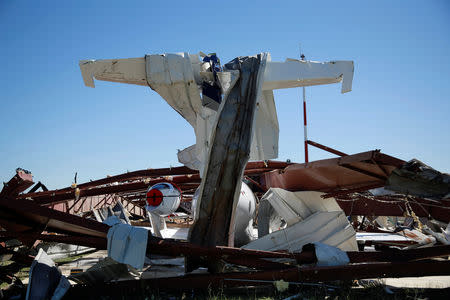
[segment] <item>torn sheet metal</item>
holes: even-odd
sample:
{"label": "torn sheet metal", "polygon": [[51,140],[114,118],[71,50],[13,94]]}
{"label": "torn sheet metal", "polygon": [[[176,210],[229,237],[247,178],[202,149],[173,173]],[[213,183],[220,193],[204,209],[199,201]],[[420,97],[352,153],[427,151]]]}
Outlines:
{"label": "torn sheet metal", "polygon": [[377,150],[341,157],[316,161],[305,164],[293,164],[284,169],[283,172],[276,171],[268,172],[263,175],[266,187],[277,187],[292,191],[308,190],[323,191],[332,191],[340,189],[345,189],[358,188],[368,186],[372,188],[376,185],[380,186],[384,186],[387,178],[394,169],[402,165],[405,161],[383,154]]}
{"label": "torn sheet metal", "polygon": [[[258,249],[254,247],[265,247],[259,249],[268,250],[281,250],[288,243],[288,248],[295,244],[291,250],[304,245],[301,243],[318,242],[324,239],[334,244],[329,245],[340,247],[345,250],[355,250],[356,245],[355,232],[347,220],[341,217],[345,215],[337,203],[334,198],[330,198],[322,199],[323,193],[311,191],[299,192],[291,192],[277,188],[270,188],[261,199],[260,203],[260,207],[264,207],[267,202],[273,209],[273,213],[279,216],[285,223],[286,228],[274,232],[269,220],[274,218],[270,214],[270,210],[263,210],[258,213],[258,235],[260,239],[248,244],[253,249]],[[316,213],[337,212],[337,216],[341,219],[342,223],[330,225],[327,215],[321,215]],[[274,242],[277,245],[264,244],[269,241]],[[273,232],[268,235],[264,236],[270,232],[271,227]],[[308,236],[303,236],[305,232],[308,232]],[[290,235],[287,237],[286,233]]]}
{"label": "torn sheet metal", "polygon": [[357,251],[357,246],[355,238],[355,232],[353,228],[349,223],[345,215],[342,211],[334,211],[332,212],[316,212],[304,220],[293,225],[271,233],[256,240],[242,247],[246,249],[256,249],[269,251],[284,250],[291,252],[297,252],[301,250],[303,246],[310,243],[319,242],[336,247],[345,251]]}
{"label": "torn sheet metal", "polygon": [[[198,87],[195,81],[194,74],[189,53],[183,53],[181,54],[149,55],[145,55],[146,77],[149,86],[154,90],[176,111],[184,118],[195,128],[197,120],[197,114],[199,114],[202,108],[202,104]],[[194,56],[193,62],[198,61],[198,57]]]}
{"label": "torn sheet metal", "polygon": [[139,270],[143,268],[147,244],[148,235],[149,231],[144,228],[136,227],[121,223],[118,219],[114,225],[110,228],[107,235],[108,243],[107,247],[108,251],[108,256],[118,262],[129,265]]}
{"label": "torn sheet metal", "polygon": [[256,208],[257,201],[252,191],[246,183],[242,181],[241,185],[241,189],[239,195],[239,199],[235,210],[234,235],[234,246],[239,247],[248,243],[252,240],[257,239],[253,231],[253,221],[255,216]]}
{"label": "torn sheet metal", "polygon": [[439,242],[444,245],[450,245],[450,240],[448,235],[447,235],[444,230],[442,233],[433,231],[433,230],[427,227],[425,227],[424,229],[423,227],[423,232],[428,234],[432,236]]}
{"label": "torn sheet metal", "polygon": [[[253,192],[247,184],[243,181],[241,184],[241,188],[238,201],[235,212],[236,215],[234,229],[234,236],[235,234],[234,243],[235,247],[239,247],[248,243],[256,238],[253,228],[253,221],[255,216],[256,210],[257,201]],[[196,219],[196,210],[200,189],[199,187],[195,192],[192,199],[191,203],[193,210],[193,218]]]}
{"label": "torn sheet metal", "polygon": [[357,242],[363,244],[382,244],[392,246],[399,246],[403,247],[408,245],[412,245],[417,244],[415,240],[407,236],[394,233],[386,232],[357,232],[356,235]]}
{"label": "torn sheet metal", "polygon": [[386,189],[388,189],[399,193],[421,197],[424,197],[439,200],[443,198],[450,198],[450,175],[442,173],[436,170],[416,159],[414,159],[407,162],[400,167],[392,171],[387,181]]}
{"label": "torn sheet metal", "polygon": [[[252,240],[256,239],[253,226],[253,222],[256,212],[257,200],[253,192],[247,184],[243,180],[241,183],[241,188],[239,197],[235,212],[236,215],[234,228],[235,236],[234,243],[235,247],[239,247],[246,244]],[[197,188],[192,198],[191,204],[192,210],[192,216],[195,220],[196,216],[196,209],[200,192],[200,188]]]}
{"label": "torn sheet metal", "polygon": [[316,212],[337,211],[343,211],[336,202],[334,198],[323,199],[321,196],[325,194],[318,192],[311,191],[299,192],[291,192],[278,188],[270,188],[261,199],[260,202],[268,201],[279,215],[284,219],[288,226],[292,225],[305,219]]}
{"label": "torn sheet metal", "polygon": [[93,285],[104,282],[114,281],[120,279],[120,280],[129,279],[133,279],[133,276],[130,274],[128,266],[125,264],[119,263],[112,259],[108,257],[106,257],[88,269],[84,272],[76,274],[70,276],[70,279],[75,281],[78,283]]}
{"label": "torn sheet metal", "polygon": [[255,124],[253,131],[250,153],[250,160],[265,160],[277,158],[278,154],[279,128],[276,107],[274,101],[273,90],[266,90],[259,94],[256,107],[255,116]]}
{"label": "torn sheet metal", "polygon": [[[266,58],[265,54],[254,57],[247,57],[237,58],[225,66],[228,70],[240,70],[240,77],[230,91],[227,97],[223,100],[215,128],[211,138],[212,142],[208,162],[205,167],[204,176],[200,188],[200,194],[197,206],[195,221],[190,231],[188,240],[192,243],[205,246],[228,245],[234,245],[234,213],[239,195],[243,173],[249,156],[251,138],[256,102],[259,92],[257,84],[261,84],[260,78],[263,72]],[[191,271],[196,268],[197,262],[193,260],[187,260],[187,271]]]}
{"label": "torn sheet metal", "polygon": [[343,251],[338,248],[330,246],[326,244],[316,242],[314,243],[315,253],[317,260],[316,266],[335,266],[346,265],[350,263],[350,259],[346,252]]}
{"label": "torn sheet metal", "polygon": [[[202,80],[196,77],[195,71],[198,67],[198,59],[195,55],[183,54],[147,55],[146,60],[147,80],[150,87],[161,95],[168,103],[174,109],[193,126],[196,137],[195,153],[192,152],[192,146],[185,149],[179,153],[179,161],[187,166],[198,169],[202,174],[204,166],[208,158],[211,142],[210,137],[217,118],[217,111],[203,105],[196,82],[201,85]],[[251,160],[267,160],[278,156],[278,123],[272,90],[259,95],[256,113],[257,125],[250,153]],[[222,92],[226,94],[228,89],[239,75],[231,72],[213,72],[217,79],[223,86]],[[209,72],[200,72],[203,76]],[[231,76],[224,75],[231,74]]]}
{"label": "torn sheet metal", "polygon": [[415,229],[403,229],[403,230],[396,232],[396,234],[407,237],[415,241],[418,245],[423,246],[425,245],[430,246],[434,245],[436,242],[436,238],[432,236],[426,235],[419,231]]}
{"label": "torn sheet metal", "polygon": [[122,204],[120,200],[117,200],[116,204],[113,206],[102,207],[98,209],[94,209],[92,210],[95,217],[98,222],[103,222],[109,217],[113,216],[117,216],[120,220],[122,223],[131,225],[131,223],[129,219],[129,214],[125,209]]}
{"label": "torn sheet metal", "polygon": [[95,251],[95,248],[91,247],[82,246],[73,244],[60,243],[50,242],[43,242],[38,245],[36,249],[43,249],[47,254],[50,258],[55,259],[65,258],[71,256],[79,255],[83,254],[87,252]]}

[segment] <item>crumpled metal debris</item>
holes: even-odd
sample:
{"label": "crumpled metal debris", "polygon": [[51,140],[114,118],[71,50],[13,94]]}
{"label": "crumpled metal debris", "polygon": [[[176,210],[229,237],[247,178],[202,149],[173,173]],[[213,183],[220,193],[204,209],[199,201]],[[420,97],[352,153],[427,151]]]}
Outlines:
{"label": "crumpled metal debris", "polygon": [[386,189],[392,190],[401,193],[421,197],[425,197],[439,200],[443,198],[450,198],[450,175],[442,173],[436,170],[416,159],[412,159],[399,168],[395,169],[387,179]]}

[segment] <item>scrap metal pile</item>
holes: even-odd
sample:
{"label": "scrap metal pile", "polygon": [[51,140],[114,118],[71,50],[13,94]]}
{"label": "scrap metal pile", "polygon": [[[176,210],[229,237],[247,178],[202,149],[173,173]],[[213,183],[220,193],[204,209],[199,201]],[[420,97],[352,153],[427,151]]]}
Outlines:
{"label": "scrap metal pile", "polygon": [[[165,289],[182,290],[267,285],[280,280],[293,284],[369,278],[450,275],[450,177],[414,160],[407,162],[376,150],[350,155],[311,141],[307,142],[339,157],[305,163],[294,163],[269,160],[278,157],[278,124],[272,89],[343,82],[342,92],[350,91],[353,74],[353,62],[320,63],[292,60],[281,63],[271,62],[268,54],[238,58],[222,66],[215,55],[202,55],[202,62],[195,55],[184,54],[149,55],[143,58],[79,62],[85,83],[93,87],[93,79],[147,85],[157,92],[194,127],[197,143],[177,153],[182,167],[139,170],[50,191],[40,181],[35,185],[30,172],[19,168],[0,193],[0,254],[15,264],[0,267],[0,281],[11,282],[18,267],[33,263],[27,292],[32,295],[65,295],[71,297],[120,294],[126,291]],[[42,242],[71,244],[108,251],[109,258],[94,268],[70,276],[71,283],[54,270],[54,263],[41,251],[34,258],[25,249],[33,249]],[[45,285],[38,277],[43,274],[56,274]]]}

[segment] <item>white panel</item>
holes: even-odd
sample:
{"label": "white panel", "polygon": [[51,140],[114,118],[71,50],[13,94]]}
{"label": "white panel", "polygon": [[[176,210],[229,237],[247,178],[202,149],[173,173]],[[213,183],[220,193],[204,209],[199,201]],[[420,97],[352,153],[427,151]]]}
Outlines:
{"label": "white panel", "polygon": [[197,121],[197,115],[200,111],[202,106],[201,103],[200,93],[194,78],[193,70],[191,64],[189,56],[186,52],[182,54],[150,55],[146,55],[146,64],[147,80],[150,87],[163,97],[170,106],[174,109],[195,128]]}
{"label": "white panel", "polygon": [[261,201],[269,201],[279,215],[286,221],[289,226],[297,222],[305,219],[315,212],[320,212],[342,211],[342,210],[337,203],[334,198],[328,198],[324,199],[320,196],[324,193],[312,191],[306,191],[292,192],[279,188],[270,188],[262,198]]}
{"label": "white panel", "polygon": [[347,218],[343,212],[336,211],[334,212],[317,212],[310,216],[305,220],[283,229],[273,232],[246,245],[241,248],[272,251],[279,250],[287,250],[291,252],[300,251],[304,245],[309,243],[320,242],[328,245],[337,247],[344,251],[357,250],[357,246],[355,238],[355,232],[353,228],[348,222]]}
{"label": "white panel", "polygon": [[341,92],[343,93],[351,91],[354,70],[353,61],[339,61],[323,63],[308,61],[303,61],[290,59],[285,62],[271,62],[267,64],[264,80],[263,89],[269,90],[289,88],[327,84],[336,83],[343,81]]}
{"label": "white panel", "polygon": [[80,68],[85,85],[91,87],[95,87],[93,78],[99,80],[141,85],[147,86],[145,63],[145,58],[141,57],[141,58],[116,59],[94,60],[81,60],[79,63]]}

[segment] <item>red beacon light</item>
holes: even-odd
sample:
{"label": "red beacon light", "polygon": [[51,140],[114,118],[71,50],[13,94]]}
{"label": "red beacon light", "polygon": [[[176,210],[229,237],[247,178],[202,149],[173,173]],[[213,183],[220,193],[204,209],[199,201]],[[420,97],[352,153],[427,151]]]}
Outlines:
{"label": "red beacon light", "polygon": [[146,195],[146,209],[150,212],[161,216],[165,216],[169,215],[177,210],[180,204],[182,194],[180,189],[176,185],[169,183],[163,182],[165,183],[159,183],[152,186],[147,190]]}

